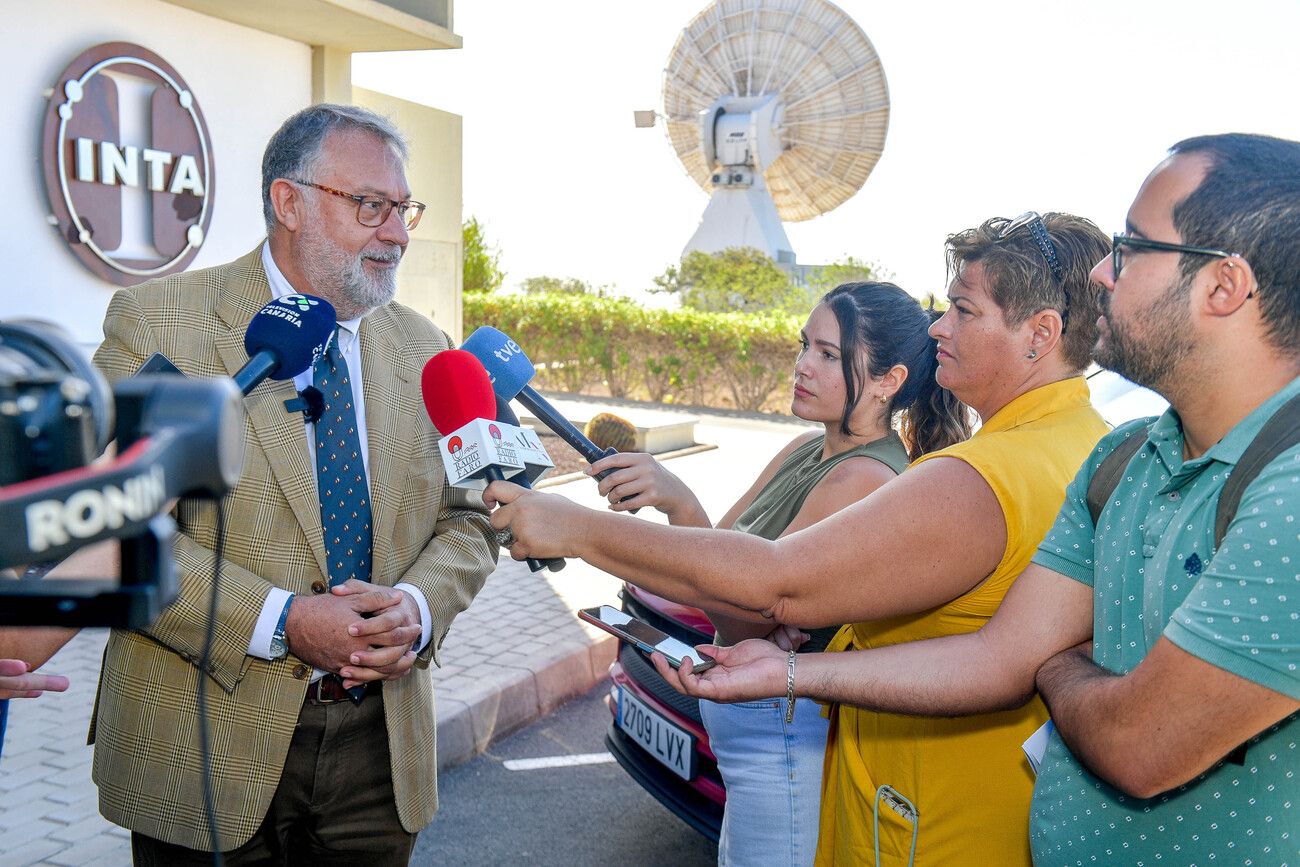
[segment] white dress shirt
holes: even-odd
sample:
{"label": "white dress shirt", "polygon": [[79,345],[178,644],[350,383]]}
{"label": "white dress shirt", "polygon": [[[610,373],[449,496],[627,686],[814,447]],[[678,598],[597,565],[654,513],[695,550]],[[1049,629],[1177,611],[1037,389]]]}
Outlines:
{"label": "white dress shirt", "polygon": [[[357,419],[357,430],[364,468],[368,480],[368,442],[363,389],[363,368],[359,345],[358,332],[362,316],[354,319],[338,322],[339,350],[347,364]],[[283,588],[272,587],[266,599],[249,642],[248,654],[263,659],[270,660],[272,638],[281,613],[291,593]],[[298,293],[284,276],[273,259],[268,241],[262,248],[262,262],[274,299]],[[408,593],[416,603],[421,616],[421,637],[416,649],[424,649],[431,637],[431,615],[426,597],[416,585],[402,582],[394,587]],[[316,457],[314,422],[305,422],[304,426],[314,481]],[[313,372],[310,367],[292,380],[299,393],[313,384]],[[312,679],[318,679],[324,672],[315,670]]]}

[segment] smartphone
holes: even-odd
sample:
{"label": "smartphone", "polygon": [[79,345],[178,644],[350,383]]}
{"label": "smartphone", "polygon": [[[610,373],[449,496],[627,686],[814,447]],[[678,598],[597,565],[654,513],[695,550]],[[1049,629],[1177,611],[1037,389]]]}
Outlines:
{"label": "smartphone", "polygon": [[184,377],[184,373],[165,355],[160,352],[154,352],[142,365],[135,375],[162,374],[179,375]]}
{"label": "smartphone", "polygon": [[669,635],[649,624],[608,605],[578,610],[578,615],[581,619],[607,631],[637,647],[648,654],[657,651],[662,653],[674,668],[679,668],[683,659],[691,658],[695,672],[701,672],[715,665],[715,660],[699,652],[689,645]]}

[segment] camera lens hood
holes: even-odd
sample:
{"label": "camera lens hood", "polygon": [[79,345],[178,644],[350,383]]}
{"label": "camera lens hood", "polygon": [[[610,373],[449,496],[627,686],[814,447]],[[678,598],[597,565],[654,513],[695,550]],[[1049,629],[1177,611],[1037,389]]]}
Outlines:
{"label": "camera lens hood", "polygon": [[84,398],[90,409],[95,441],[95,455],[86,456],[88,461],[104,451],[109,441],[114,427],[113,399],[111,389],[103,375],[95,368],[86,354],[63,329],[53,323],[36,320],[10,320],[0,322],[0,382],[46,377],[53,383],[66,382],[69,375],[84,385]]}

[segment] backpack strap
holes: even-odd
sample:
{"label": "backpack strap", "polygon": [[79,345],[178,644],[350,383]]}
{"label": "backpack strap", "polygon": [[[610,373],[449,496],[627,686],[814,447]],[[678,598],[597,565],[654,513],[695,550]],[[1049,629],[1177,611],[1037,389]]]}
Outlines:
{"label": "backpack strap", "polygon": [[1221,491],[1217,505],[1215,527],[1215,550],[1219,548],[1230,524],[1234,518],[1241,499],[1247,487],[1271,461],[1283,452],[1300,442],[1300,394],[1284,404],[1265,424],[1244,451]]}
{"label": "backpack strap", "polygon": [[1146,440],[1150,424],[1135,426],[1128,436],[1119,443],[1102,461],[1089,482],[1086,497],[1088,509],[1095,528],[1100,515],[1126,470],[1131,459]]}
{"label": "backpack strap", "polygon": [[[1265,424],[1244,451],[1221,491],[1216,510],[1214,546],[1217,551],[1235,515],[1245,490],[1271,461],[1283,452],[1300,442],[1300,394],[1284,404]],[[1248,741],[1230,752],[1223,761],[1244,765]]]}

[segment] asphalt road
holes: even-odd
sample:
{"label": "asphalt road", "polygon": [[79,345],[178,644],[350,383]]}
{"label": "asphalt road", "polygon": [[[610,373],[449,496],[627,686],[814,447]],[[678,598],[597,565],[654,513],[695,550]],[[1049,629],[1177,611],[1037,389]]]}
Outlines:
{"label": "asphalt road", "polygon": [[618,865],[622,867],[710,867],[716,863],[716,848],[647,795],[615,762],[511,771],[502,764],[509,760],[605,753],[603,738],[611,717],[602,700],[609,687],[604,683],[531,726],[496,744],[487,752],[439,777],[440,810],[433,823],[419,836],[411,865],[496,865]]}

